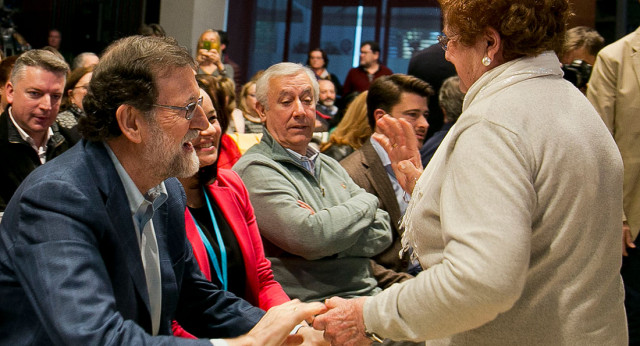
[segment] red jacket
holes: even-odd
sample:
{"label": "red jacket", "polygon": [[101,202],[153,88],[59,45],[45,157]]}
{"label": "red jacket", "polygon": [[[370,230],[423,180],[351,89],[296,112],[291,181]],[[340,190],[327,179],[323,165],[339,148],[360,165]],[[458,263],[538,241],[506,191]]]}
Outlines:
{"label": "red jacket", "polygon": [[236,142],[232,137],[225,133],[222,135],[221,139],[217,164],[218,169],[231,169],[234,164],[238,161],[242,154],[241,153]]}
{"label": "red jacket", "polygon": [[[265,256],[263,246],[248,193],[242,181],[236,172],[226,169],[218,169],[216,182],[208,186],[210,191],[234,232],[242,252],[246,271],[246,290],[242,298],[266,311],[270,308],[290,300],[279,283],[274,280],[270,262]],[[189,210],[185,209],[185,221],[186,233],[193,249],[194,256],[199,264],[201,270],[207,279],[211,280],[211,274],[206,250]],[[174,335],[188,337],[180,327],[174,322]]]}

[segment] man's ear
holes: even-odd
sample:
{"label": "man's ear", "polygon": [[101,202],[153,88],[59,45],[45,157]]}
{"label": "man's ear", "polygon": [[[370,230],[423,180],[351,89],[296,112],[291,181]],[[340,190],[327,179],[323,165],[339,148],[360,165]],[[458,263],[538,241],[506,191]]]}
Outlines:
{"label": "man's ear", "polygon": [[387,112],[379,108],[375,110],[373,115],[376,122],[386,114],[387,114]]}
{"label": "man's ear", "polygon": [[255,107],[258,114],[263,124],[266,122],[266,118],[265,107],[259,102],[257,102]]}
{"label": "man's ear", "polygon": [[15,90],[12,83],[10,81],[6,83],[5,88],[6,97],[9,104],[11,104],[13,103],[14,95]]}
{"label": "man's ear", "polygon": [[116,113],[116,118],[120,129],[124,136],[130,141],[134,143],[138,144],[142,142],[141,128],[141,122],[145,121],[142,116],[144,116],[142,112],[136,108],[130,105],[122,104],[117,108]]}

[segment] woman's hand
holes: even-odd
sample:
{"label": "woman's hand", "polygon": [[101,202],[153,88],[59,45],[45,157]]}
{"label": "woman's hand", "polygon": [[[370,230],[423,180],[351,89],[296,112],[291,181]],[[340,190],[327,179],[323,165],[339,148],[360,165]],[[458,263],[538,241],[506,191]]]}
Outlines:
{"label": "woman's hand", "polygon": [[422,164],[419,151],[418,144],[414,131],[410,123],[403,119],[397,119],[385,114],[376,123],[378,132],[374,133],[373,136],[383,147],[388,154],[395,174],[399,184],[407,193],[411,194],[419,177],[422,173]]}

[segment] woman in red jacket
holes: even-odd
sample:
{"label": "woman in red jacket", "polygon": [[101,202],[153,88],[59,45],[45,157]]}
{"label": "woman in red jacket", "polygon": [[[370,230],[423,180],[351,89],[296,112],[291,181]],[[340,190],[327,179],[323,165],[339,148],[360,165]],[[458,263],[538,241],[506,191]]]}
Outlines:
{"label": "woman in red jacket", "polygon": [[[221,131],[210,95],[201,88],[202,107],[210,124],[209,128],[200,132],[200,136],[192,141],[193,146],[200,161],[200,171],[194,176],[180,179],[187,197],[187,208],[185,212],[185,223],[187,236],[192,246],[194,255],[205,277],[216,284],[221,288],[231,292],[258,307],[265,310],[290,300],[278,282],[274,280],[270,262],[265,258],[263,246],[247,191],[239,176],[233,171],[226,169],[218,169],[217,164],[221,135]],[[174,320],[174,336],[193,337],[182,329]]]}

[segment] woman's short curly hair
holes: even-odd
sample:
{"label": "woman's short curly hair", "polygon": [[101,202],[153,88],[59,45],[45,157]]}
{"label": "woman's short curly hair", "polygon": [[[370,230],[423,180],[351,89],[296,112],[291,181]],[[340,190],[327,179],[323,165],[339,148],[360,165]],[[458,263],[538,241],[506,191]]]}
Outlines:
{"label": "woman's short curly hair", "polygon": [[88,92],[83,101],[83,106],[87,116],[81,118],[79,130],[88,141],[100,141],[110,138],[118,137],[121,132],[115,116],[117,108],[124,104],[130,105],[146,113],[150,113],[159,93],[156,79],[175,68],[188,66],[195,70],[197,65],[185,48],[178,45],[175,39],[168,37],[138,36],[131,36],[116,41],[107,48],[100,61],[95,67]]}
{"label": "woman's short curly hair", "polygon": [[552,50],[561,53],[568,20],[572,14],[568,0],[439,0],[441,5],[445,24],[450,31],[449,36],[457,35],[459,42],[465,45],[472,45],[487,27],[492,27],[500,34],[503,44],[503,56],[507,61],[524,56],[535,56],[547,50]]}

